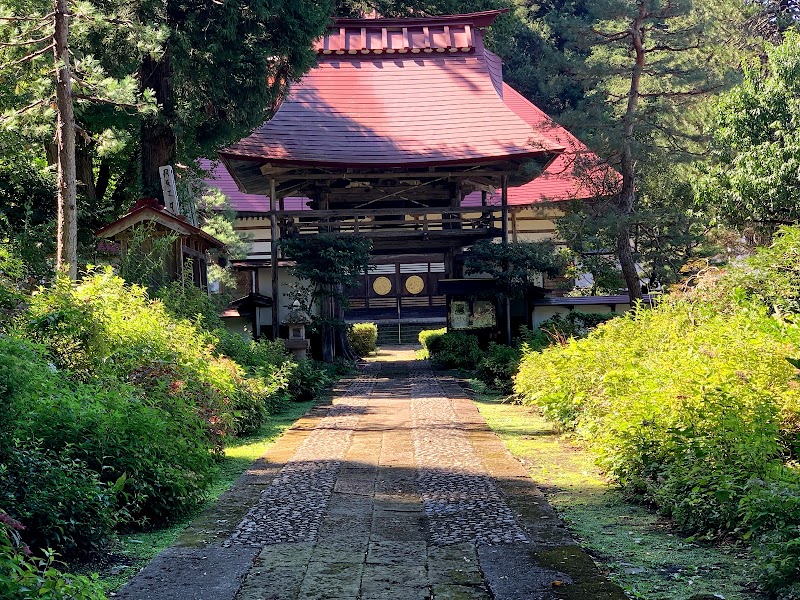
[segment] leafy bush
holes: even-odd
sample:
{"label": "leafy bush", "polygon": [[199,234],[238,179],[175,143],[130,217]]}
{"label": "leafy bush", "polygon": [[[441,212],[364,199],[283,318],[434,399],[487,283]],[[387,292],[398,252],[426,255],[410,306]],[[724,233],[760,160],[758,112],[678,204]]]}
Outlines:
{"label": "leafy bush", "polygon": [[444,328],[432,330],[423,330],[419,332],[418,338],[419,342],[425,350],[429,351],[429,343],[433,340],[447,333],[447,329],[445,326]]}
{"label": "leafy bush", "polygon": [[[576,431],[596,453],[600,463],[624,489],[653,503],[688,531],[710,536],[733,533],[750,539],[761,560],[764,586],[783,599],[798,598],[800,574],[800,473],[797,462],[800,387],[795,366],[800,342],[800,332],[791,303],[765,304],[765,300],[790,289],[793,283],[786,278],[786,271],[796,268],[795,252],[784,246],[786,239],[780,239],[776,246],[718,278],[702,280],[693,291],[668,297],[652,310],[638,310],[599,326],[585,338],[539,351],[526,349],[514,389],[527,403],[536,404],[563,429]],[[790,237],[800,246],[800,234]]]}
{"label": "leafy bush", "polygon": [[291,399],[296,402],[308,401],[317,398],[324,388],[329,385],[331,380],[328,374],[324,369],[317,367],[315,361],[308,359],[301,359],[296,364],[292,363],[291,369],[288,376],[288,391]]}
{"label": "leafy bush", "polygon": [[521,328],[519,340],[519,345],[532,350],[540,350],[554,344],[562,343],[571,338],[584,338],[589,332],[600,324],[618,316],[614,313],[584,313],[580,311],[570,311],[566,316],[560,315],[555,315],[540,324],[538,328],[532,332],[526,328]]}
{"label": "leafy bush", "polygon": [[58,548],[69,555],[97,549],[108,539],[116,519],[114,490],[100,481],[99,473],[90,469],[81,459],[60,457],[54,451],[44,449],[34,442],[17,442],[0,468],[0,502],[11,509],[14,517],[25,523],[28,531],[25,540],[31,547]]}
{"label": "leafy bush", "polygon": [[459,368],[472,370],[477,367],[484,355],[480,348],[476,337],[462,332],[449,332],[439,336],[427,337],[426,344],[431,357],[438,366],[445,368]]}
{"label": "leafy bush", "polygon": [[0,598],[20,600],[106,600],[101,585],[95,578],[63,573],[56,567],[55,553],[51,551],[44,551],[44,558],[35,558],[28,546],[22,542],[21,533],[25,527],[0,509]]}
{"label": "leafy bush", "polygon": [[350,344],[354,352],[361,357],[366,356],[377,350],[378,327],[373,323],[355,323],[349,328],[347,336]]}
{"label": "leafy bush", "polygon": [[[16,461],[16,467],[7,471],[8,489],[14,489],[14,503],[6,506],[36,534],[45,537],[48,545],[61,550],[77,546],[85,548],[97,545],[108,530],[110,517],[99,513],[93,502],[107,502],[108,486],[121,485],[115,501],[124,519],[164,520],[201,500],[214,468],[206,426],[195,407],[180,396],[180,382],[165,383],[162,372],[148,372],[148,381],[138,388],[125,384],[98,386],[71,381],[61,372],[54,371],[35,347],[13,338],[0,338],[0,365],[9,365],[25,375],[6,388],[4,400],[11,405],[15,419],[9,426],[12,436],[24,440],[38,440],[37,445],[12,448],[10,461]],[[95,516],[60,518],[71,504],[82,513],[96,512]],[[52,511],[53,527],[64,527],[63,531],[53,533],[46,519],[48,510]],[[171,393],[174,401],[168,405],[165,400]],[[84,492],[95,500],[82,500]],[[138,373],[140,383],[146,375]],[[91,491],[98,482],[104,485]]]}
{"label": "leafy bush", "polygon": [[[244,398],[255,388],[243,385],[244,377],[239,369],[213,353],[218,338],[195,323],[174,318],[159,301],[151,301],[142,287],[128,285],[108,269],[93,273],[76,286],[63,279],[32,299],[27,333],[30,337],[46,346],[54,363],[85,381],[117,382],[132,384],[145,394],[149,403],[168,411],[179,405],[192,407],[205,422],[209,440],[219,451],[225,436],[236,432],[236,403],[241,408],[264,400],[261,395]],[[265,412],[256,407],[257,415]]]}
{"label": "leafy bush", "polygon": [[215,333],[219,339],[215,349],[217,353],[227,356],[253,373],[263,372],[270,367],[278,367],[291,360],[282,341],[261,339],[257,341],[245,338],[240,334],[218,329]]}
{"label": "leafy bush", "polygon": [[[129,286],[109,270],[98,270],[76,285],[62,278],[30,299],[30,308],[11,329],[13,335],[0,336],[0,496],[0,504],[28,527],[25,534],[30,541],[68,553],[101,547],[115,524],[130,527],[167,521],[201,502],[216,470],[214,452],[219,453],[227,436],[255,432],[267,419],[271,410],[292,398],[314,398],[329,381],[327,374],[310,361],[292,362],[280,342],[251,342],[223,331],[204,331],[201,320],[178,319],[159,301],[150,299],[143,287]],[[224,353],[243,361],[241,365]]]}
{"label": "leafy bush", "polygon": [[518,369],[521,355],[519,349],[494,343],[490,343],[487,353],[478,365],[477,374],[478,378],[486,384],[507,395],[513,393],[514,379]]}

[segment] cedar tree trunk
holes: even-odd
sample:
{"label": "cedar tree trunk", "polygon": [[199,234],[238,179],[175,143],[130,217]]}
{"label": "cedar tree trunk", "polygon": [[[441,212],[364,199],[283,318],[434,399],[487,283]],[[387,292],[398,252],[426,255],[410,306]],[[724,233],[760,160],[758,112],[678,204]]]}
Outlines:
{"label": "cedar tree trunk", "polygon": [[146,55],[141,65],[140,78],[141,89],[153,89],[159,109],[159,114],[145,119],[141,126],[141,160],[142,196],[157,198],[163,202],[163,195],[159,167],[174,163],[176,148],[176,137],[170,121],[173,115],[173,104],[171,84],[171,60],[169,50],[165,49],[164,54],[157,58]]}
{"label": "cedar tree trunk", "polygon": [[54,0],[54,53],[56,80],[57,124],[56,131],[57,163],[57,242],[56,269],[65,271],[72,280],[77,280],[77,195],[75,149],[75,124],[72,99],[72,91],[68,42],[69,21],[67,0]]}

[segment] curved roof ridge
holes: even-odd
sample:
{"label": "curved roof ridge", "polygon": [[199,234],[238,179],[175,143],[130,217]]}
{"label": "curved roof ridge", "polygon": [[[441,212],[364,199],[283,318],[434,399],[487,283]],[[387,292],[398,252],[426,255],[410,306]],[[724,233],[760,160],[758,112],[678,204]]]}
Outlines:
{"label": "curved roof ridge", "polygon": [[403,18],[341,18],[334,20],[324,35],[315,42],[315,49],[321,55],[343,55],[427,53],[465,53],[479,51],[483,49],[482,34],[496,17],[509,9],[501,9],[467,14]]}

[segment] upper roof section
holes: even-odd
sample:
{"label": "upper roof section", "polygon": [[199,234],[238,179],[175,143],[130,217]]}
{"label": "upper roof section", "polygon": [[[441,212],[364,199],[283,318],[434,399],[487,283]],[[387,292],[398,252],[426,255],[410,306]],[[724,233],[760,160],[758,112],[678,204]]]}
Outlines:
{"label": "upper roof section", "polygon": [[[284,177],[286,167],[351,168],[412,168],[501,163],[548,162],[565,147],[537,131],[505,105],[499,93],[499,70],[483,48],[483,31],[502,10],[480,13],[420,19],[351,19],[335,21],[330,33],[320,41],[320,64],[293,86],[273,118],[244,139],[219,152],[244,192],[263,194],[264,176]],[[260,171],[241,162],[266,163]]]}
{"label": "upper roof section", "polygon": [[325,55],[407,54],[457,52],[473,52],[482,46],[481,31],[490,25],[496,16],[508,10],[494,10],[464,15],[452,15],[436,17],[395,19],[389,18],[367,19],[337,19],[326,35],[315,43],[316,52]]}

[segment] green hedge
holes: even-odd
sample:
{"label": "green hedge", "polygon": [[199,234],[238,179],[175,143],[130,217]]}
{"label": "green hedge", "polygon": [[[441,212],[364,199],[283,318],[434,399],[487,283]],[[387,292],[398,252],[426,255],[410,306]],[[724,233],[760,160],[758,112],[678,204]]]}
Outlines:
{"label": "green hedge", "polygon": [[429,343],[435,339],[447,333],[447,327],[438,329],[426,330],[421,330],[418,336],[418,341],[426,351],[430,352]]}
{"label": "green hedge", "polygon": [[283,402],[314,397],[329,380],[328,374],[311,361],[292,362],[279,342],[252,342],[221,330],[211,332],[201,327],[201,321],[178,318],[140,287],[128,285],[109,270],[97,270],[76,284],[62,279],[28,299],[29,305],[0,338],[0,506],[26,526],[22,540],[36,548],[51,548],[71,556],[102,547],[114,527],[147,527],[168,521],[202,501],[215,472],[215,458],[228,437],[256,431]]}
{"label": "green hedge", "polygon": [[[522,361],[514,390],[527,402],[538,406],[563,429],[574,431],[594,450],[602,467],[627,491],[653,503],[685,529],[705,536],[737,534],[752,541],[761,562],[764,586],[784,599],[800,598],[800,469],[796,466],[800,444],[800,385],[795,368],[786,358],[800,356],[800,330],[792,318],[774,318],[774,303],[763,297],[771,268],[783,279],[784,264],[796,270],[795,255],[800,246],[800,235],[796,247],[765,251],[748,267],[740,268],[715,281],[705,281],[691,294],[667,298],[653,310],[638,310],[600,326],[586,338],[540,351],[528,349]],[[762,284],[749,286],[756,278]]]}
{"label": "green hedge", "polygon": [[364,357],[377,350],[378,329],[376,324],[372,323],[354,323],[348,330],[347,334],[348,340],[354,352],[359,356]]}
{"label": "green hedge", "polygon": [[484,356],[484,352],[480,349],[478,340],[475,336],[461,332],[449,332],[441,335],[432,336],[427,338],[426,345],[431,358],[437,365],[443,368],[458,368],[470,370],[475,370]]}

